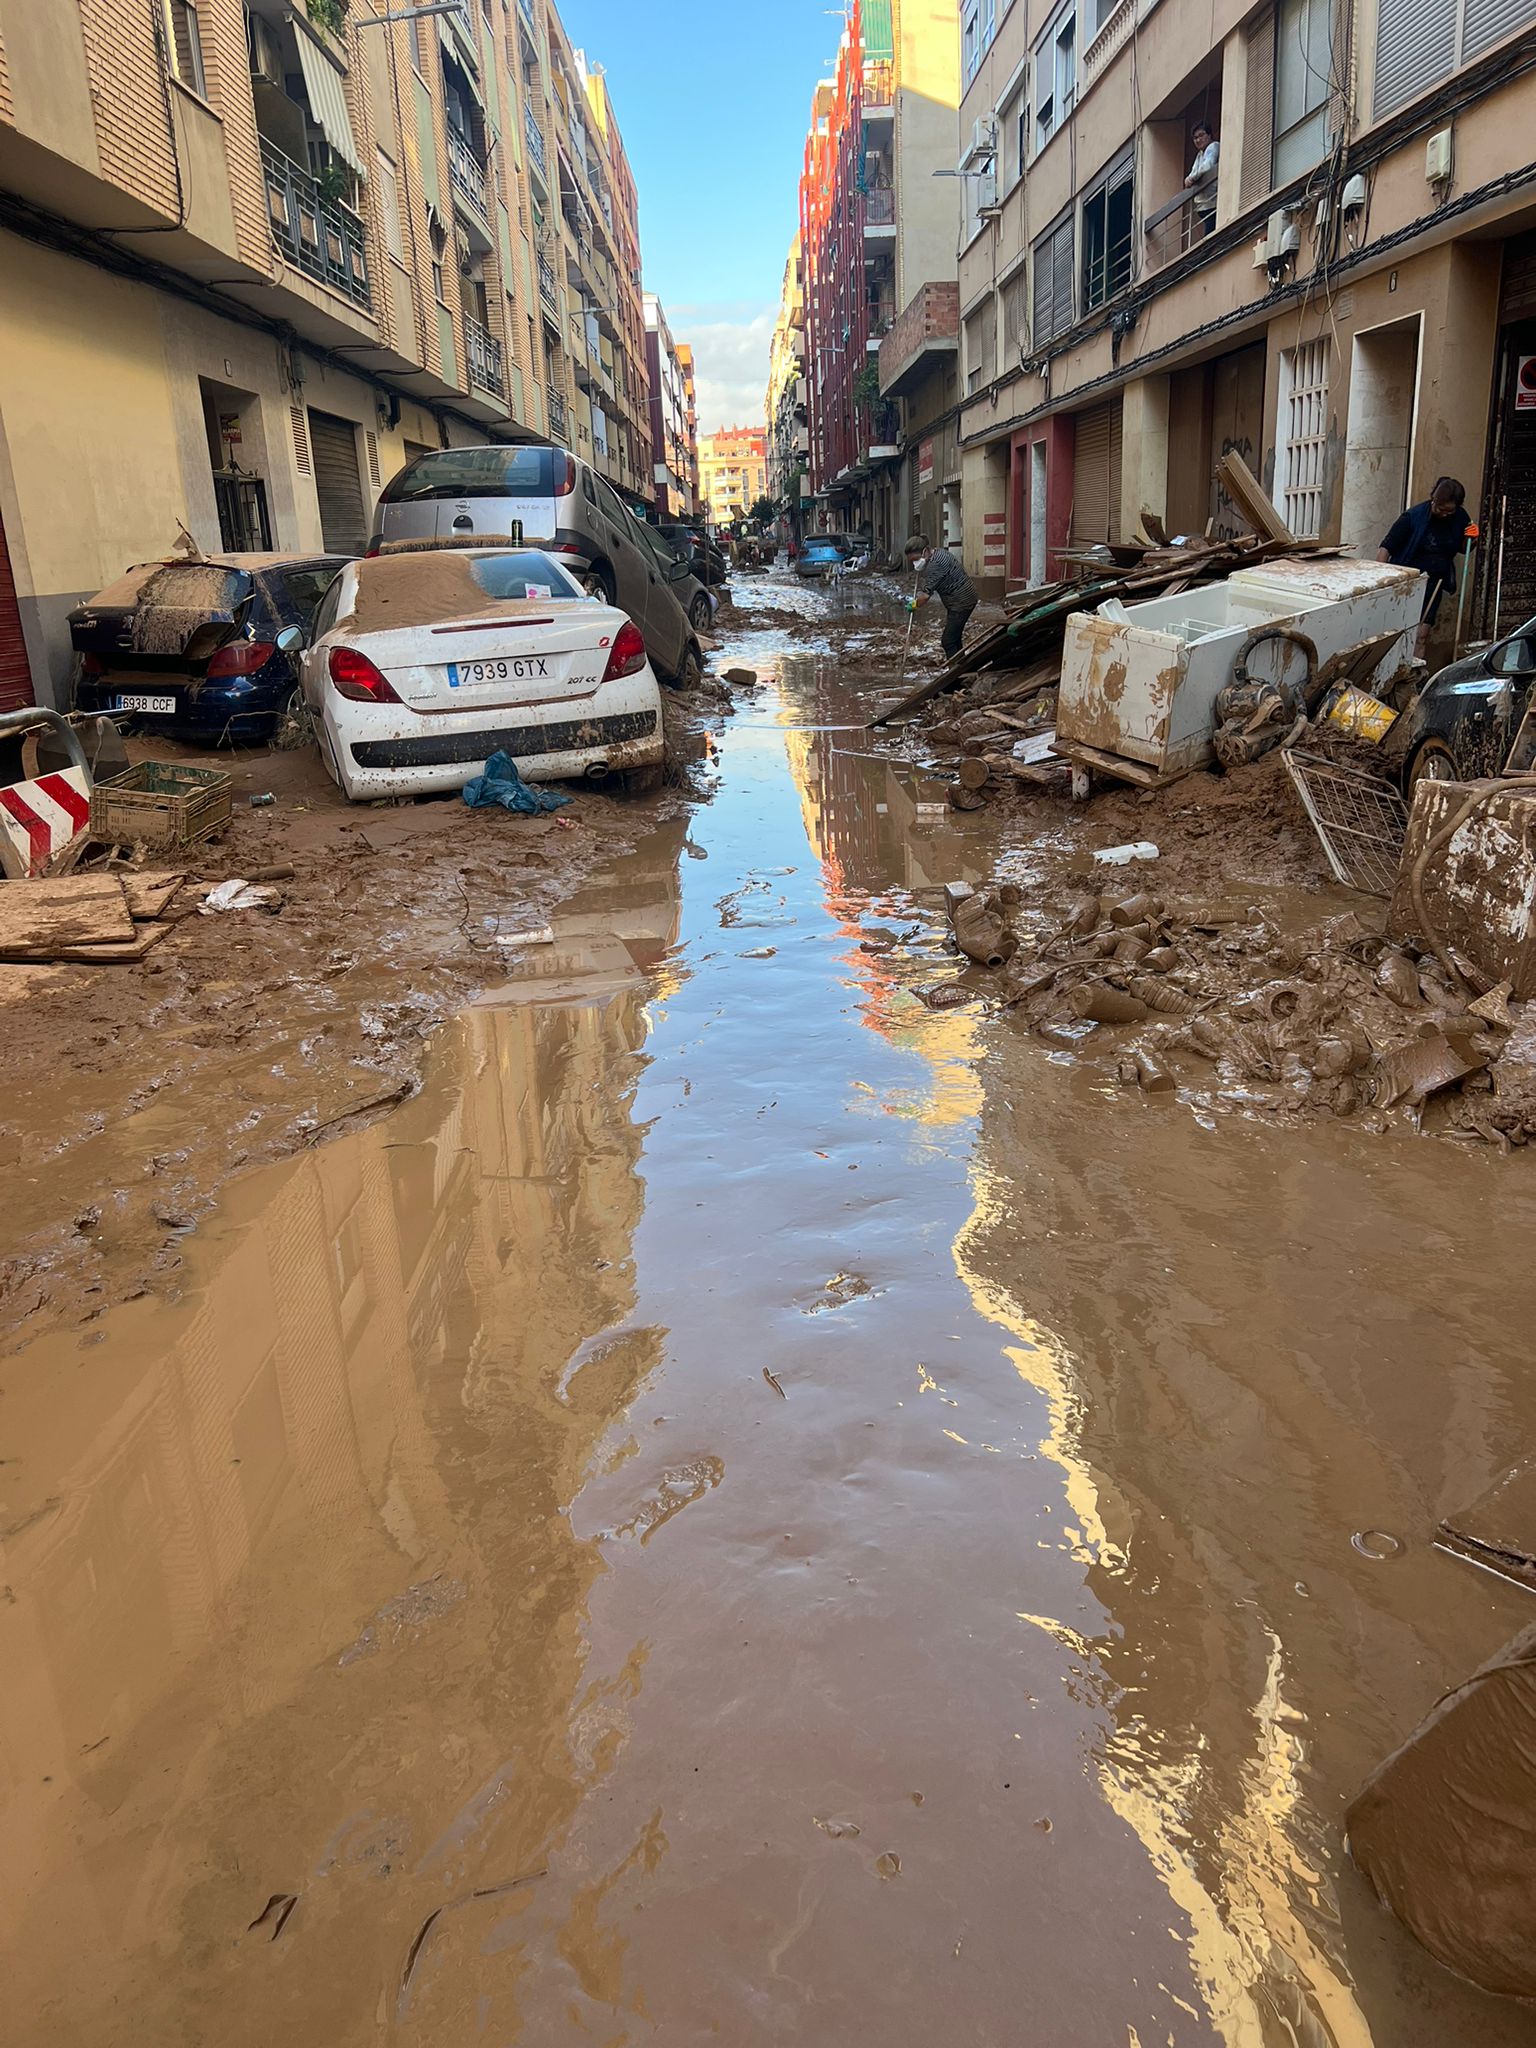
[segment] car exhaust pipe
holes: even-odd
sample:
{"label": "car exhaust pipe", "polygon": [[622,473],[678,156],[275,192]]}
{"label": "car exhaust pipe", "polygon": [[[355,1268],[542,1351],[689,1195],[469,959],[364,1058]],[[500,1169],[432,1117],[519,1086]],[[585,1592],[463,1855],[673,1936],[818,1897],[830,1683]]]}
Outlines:
{"label": "car exhaust pipe", "polygon": [[602,781],[608,779],[612,771],[607,761],[599,761],[588,764],[584,771],[585,778],[591,781]]}

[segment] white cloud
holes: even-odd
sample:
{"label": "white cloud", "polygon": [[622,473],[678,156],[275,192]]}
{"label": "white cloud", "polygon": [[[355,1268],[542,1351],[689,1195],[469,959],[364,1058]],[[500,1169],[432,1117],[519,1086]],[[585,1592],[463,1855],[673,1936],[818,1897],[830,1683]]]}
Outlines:
{"label": "white cloud", "polygon": [[[761,425],[763,421],[771,339],[777,315],[777,305],[759,308],[700,306],[669,309],[668,318],[675,340],[691,344],[695,352],[700,434],[709,434],[729,425]],[[726,311],[736,316],[728,319],[701,317]]]}

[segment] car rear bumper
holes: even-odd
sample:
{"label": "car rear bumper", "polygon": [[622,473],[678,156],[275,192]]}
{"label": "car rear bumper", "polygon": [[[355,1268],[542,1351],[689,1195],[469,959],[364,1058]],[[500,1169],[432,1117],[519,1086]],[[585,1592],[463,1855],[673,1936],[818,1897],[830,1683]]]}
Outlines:
{"label": "car rear bumper", "polygon": [[330,731],[340,781],[350,799],[366,799],[397,794],[442,792],[460,788],[498,751],[511,755],[524,778],[531,781],[571,780],[657,766],[665,759],[659,696],[653,676],[647,675],[649,701],[634,702],[638,693],[625,689],[631,707],[537,722],[506,716],[494,723],[437,717],[424,721],[407,712],[410,725],[429,729],[382,731],[373,716],[366,730]]}
{"label": "car rear bumper", "polygon": [[543,724],[519,724],[354,742],[349,749],[354,764],[363,769],[454,767],[480,764],[498,751],[508,753],[521,764],[526,760],[540,770],[546,757],[587,757],[620,745],[649,740],[660,742],[660,717],[656,711],[639,711]]}
{"label": "car rear bumper", "polygon": [[[242,684],[238,689],[207,683],[194,693],[181,684],[153,675],[137,676],[117,674],[98,681],[81,677],[74,694],[74,708],[83,712],[139,717],[143,728],[216,743],[221,740],[269,735],[293,686],[290,679],[279,685]],[[116,714],[117,701],[124,693],[174,697],[174,709],[169,712]]]}

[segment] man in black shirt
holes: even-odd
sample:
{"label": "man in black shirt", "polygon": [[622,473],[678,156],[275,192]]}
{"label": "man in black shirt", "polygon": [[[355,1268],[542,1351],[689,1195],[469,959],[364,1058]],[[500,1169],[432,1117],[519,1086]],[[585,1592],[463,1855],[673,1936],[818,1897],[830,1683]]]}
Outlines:
{"label": "man in black shirt", "polygon": [[907,562],[918,574],[918,592],[906,602],[913,611],[937,596],[944,605],[946,617],[941,644],[946,661],[953,660],[962,647],[965,627],[978,602],[978,595],[958,557],[946,548],[934,549],[926,536],[918,535],[907,541],[904,552]]}
{"label": "man in black shirt", "polygon": [[1427,578],[1424,607],[1415,642],[1415,655],[1422,657],[1444,592],[1456,590],[1455,556],[1464,552],[1469,534],[1476,533],[1471,519],[1464,509],[1465,487],[1455,478],[1443,477],[1435,483],[1429,499],[1407,509],[1392,525],[1378,552],[1377,560],[1420,570]]}

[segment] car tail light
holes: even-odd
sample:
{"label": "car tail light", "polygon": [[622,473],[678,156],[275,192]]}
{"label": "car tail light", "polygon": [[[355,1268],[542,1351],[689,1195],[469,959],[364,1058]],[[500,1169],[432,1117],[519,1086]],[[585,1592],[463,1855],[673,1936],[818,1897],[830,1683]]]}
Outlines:
{"label": "car tail light", "polygon": [[365,558],[377,558],[381,553],[384,537],[382,531],[370,535],[365,551]]}
{"label": "car tail light", "polygon": [[87,653],[81,657],[81,667],[83,675],[94,676],[102,674],[105,666],[101,658],[95,654]]}
{"label": "car tail light", "polygon": [[211,659],[206,673],[209,679],[255,674],[268,663],[277,652],[275,643],[257,640],[232,643],[218,650]]}
{"label": "car tail light", "polygon": [[603,679],[604,683],[637,672],[646,664],[646,647],[641,632],[630,620],[625,622],[615,637]]}
{"label": "car tail light", "polygon": [[328,663],[330,679],[338,694],[352,701],[382,703],[397,703],[401,700],[384,675],[368,657],[350,646],[336,646],[331,649]]}
{"label": "car tail light", "polygon": [[571,494],[576,487],[576,466],[574,457],[566,453],[564,457],[564,472],[562,477],[559,461],[555,464],[553,495],[561,497]]}

